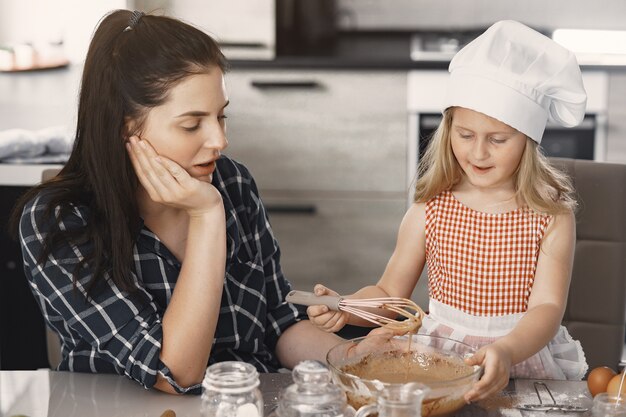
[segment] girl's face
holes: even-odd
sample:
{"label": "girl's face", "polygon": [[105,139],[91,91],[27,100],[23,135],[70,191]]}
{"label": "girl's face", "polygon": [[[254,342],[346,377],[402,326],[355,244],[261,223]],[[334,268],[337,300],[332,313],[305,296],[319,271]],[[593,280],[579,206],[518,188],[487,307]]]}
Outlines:
{"label": "girl's face", "polygon": [[487,188],[514,187],[513,175],[518,167],[526,145],[526,136],[510,126],[484,114],[465,108],[459,107],[454,109],[451,132],[450,131],[452,151],[465,174],[465,179],[475,186],[481,188]]}
{"label": "girl's face", "polygon": [[140,136],[151,144],[157,153],[176,162],[193,177],[208,182],[212,181],[212,175],[215,169],[215,162],[227,146],[225,119],[224,111],[228,103],[223,74],[219,67],[213,67],[207,72],[189,76],[170,89],[166,103],[149,110]]}

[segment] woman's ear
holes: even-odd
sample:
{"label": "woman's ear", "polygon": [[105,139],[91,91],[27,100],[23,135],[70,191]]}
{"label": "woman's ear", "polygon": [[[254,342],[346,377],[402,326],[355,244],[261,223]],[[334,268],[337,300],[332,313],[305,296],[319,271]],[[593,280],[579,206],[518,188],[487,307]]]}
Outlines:
{"label": "woman's ear", "polygon": [[125,142],[134,134],[136,133],[137,129],[137,121],[129,117],[125,117],[124,123],[123,134],[123,138]]}

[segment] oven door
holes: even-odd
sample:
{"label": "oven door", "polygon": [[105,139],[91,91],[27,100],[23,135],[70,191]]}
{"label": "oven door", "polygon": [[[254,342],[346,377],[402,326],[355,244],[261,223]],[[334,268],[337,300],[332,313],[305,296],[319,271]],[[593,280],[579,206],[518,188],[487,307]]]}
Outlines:
{"label": "oven door", "polygon": [[[541,147],[547,157],[557,157],[592,160],[596,159],[596,154],[595,144],[597,125],[595,115],[586,115],[582,123],[575,127],[571,128],[567,128],[554,124],[548,123],[541,143]],[[418,145],[418,160],[420,159],[433,133],[438,126],[441,119],[441,114],[420,114],[417,119],[418,127],[417,131]]]}

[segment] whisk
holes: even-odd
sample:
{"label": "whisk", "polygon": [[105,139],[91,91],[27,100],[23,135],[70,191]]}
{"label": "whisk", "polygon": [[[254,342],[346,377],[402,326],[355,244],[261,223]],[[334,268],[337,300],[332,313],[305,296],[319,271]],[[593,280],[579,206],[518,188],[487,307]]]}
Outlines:
{"label": "whisk", "polygon": [[[410,332],[415,331],[420,327],[425,313],[418,305],[409,299],[398,297],[387,297],[363,299],[349,299],[339,296],[318,296],[310,292],[293,290],[288,293],[286,297],[286,301],[296,304],[309,306],[316,305],[324,305],[332,310],[339,311],[343,311],[354,315],[376,325],[385,327],[393,330]],[[367,310],[376,308],[390,311],[409,319],[407,320],[399,320],[390,318]]]}

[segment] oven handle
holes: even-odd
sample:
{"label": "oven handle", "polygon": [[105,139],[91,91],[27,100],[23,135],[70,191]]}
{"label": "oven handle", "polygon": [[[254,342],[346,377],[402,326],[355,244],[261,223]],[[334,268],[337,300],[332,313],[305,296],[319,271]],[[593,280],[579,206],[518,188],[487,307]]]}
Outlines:
{"label": "oven handle", "polygon": [[[557,124],[553,122],[549,122],[546,126],[546,130],[557,130],[561,129],[566,130],[595,130],[597,122],[595,114],[587,114],[583,120],[579,125],[569,128],[564,127]],[[420,118],[419,123],[421,128],[430,129],[434,129],[438,127],[441,119],[441,115],[437,114],[420,114]]]}
{"label": "oven handle", "polygon": [[317,209],[316,205],[312,204],[266,204],[265,208],[268,213],[275,214],[303,215],[314,215],[317,213]]}
{"label": "oven handle", "polygon": [[313,80],[252,80],[250,83],[252,87],[262,90],[279,89],[318,89],[322,87],[322,84],[317,81]]}

